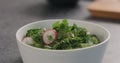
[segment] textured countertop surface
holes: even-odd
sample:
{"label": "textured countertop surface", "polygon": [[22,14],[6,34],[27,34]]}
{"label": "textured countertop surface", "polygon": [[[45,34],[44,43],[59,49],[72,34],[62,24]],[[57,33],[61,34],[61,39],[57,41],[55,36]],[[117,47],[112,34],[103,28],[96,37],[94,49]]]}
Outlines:
{"label": "textured countertop surface", "polygon": [[0,63],[23,63],[17,46],[16,41],[15,34],[17,30],[17,29],[26,24],[29,23],[41,20],[50,19],[66,18],[87,21],[99,24],[107,28],[111,33],[111,38],[109,42],[109,44],[105,53],[105,55],[102,63],[120,63],[120,30],[120,20],[116,20],[108,19],[97,18],[91,17],[89,12],[87,11],[87,7],[91,2],[92,1],[88,1],[84,0],[80,1],[78,5],[74,7],[68,8],[57,8],[50,6],[46,3],[40,0],[0,0]]}

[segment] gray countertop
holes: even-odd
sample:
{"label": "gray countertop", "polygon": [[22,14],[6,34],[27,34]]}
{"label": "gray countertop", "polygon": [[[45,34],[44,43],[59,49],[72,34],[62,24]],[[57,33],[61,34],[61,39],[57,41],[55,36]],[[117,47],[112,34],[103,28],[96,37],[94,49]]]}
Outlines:
{"label": "gray countertop", "polygon": [[17,29],[24,25],[28,23],[33,22],[40,20],[51,19],[65,18],[81,20],[92,22],[99,24],[107,28],[111,33],[111,38],[104,57],[102,63],[120,63],[120,50],[119,52],[120,46],[120,40],[119,42],[120,36],[120,20],[118,20],[104,19],[91,17],[89,12],[87,11],[87,7],[91,2],[92,1],[88,1],[84,0],[80,1],[78,5],[74,7],[68,8],[57,8],[50,6],[46,3],[40,0],[0,0],[0,63],[23,63],[17,46],[16,41],[15,34]]}

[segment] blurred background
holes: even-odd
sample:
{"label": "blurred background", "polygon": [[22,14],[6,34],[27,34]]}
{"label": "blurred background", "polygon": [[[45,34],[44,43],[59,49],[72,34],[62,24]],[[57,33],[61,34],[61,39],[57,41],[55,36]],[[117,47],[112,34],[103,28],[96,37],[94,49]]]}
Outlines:
{"label": "blurred background", "polygon": [[107,48],[107,50],[103,59],[103,63],[120,63],[120,53],[119,49],[120,49],[119,43],[120,44],[119,40],[120,34],[120,1],[118,0],[0,0],[0,63],[23,63],[19,52],[18,49],[16,42],[15,34],[17,30],[18,29],[22,26],[28,23],[29,23],[41,20],[52,19],[63,19],[63,18],[80,20],[85,21],[87,21],[99,24],[107,28],[111,33],[111,37],[110,42]]}

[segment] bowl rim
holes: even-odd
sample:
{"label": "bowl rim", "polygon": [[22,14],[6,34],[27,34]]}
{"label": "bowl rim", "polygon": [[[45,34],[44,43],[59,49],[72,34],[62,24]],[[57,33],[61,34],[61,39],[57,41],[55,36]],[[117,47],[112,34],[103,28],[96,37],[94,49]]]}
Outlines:
{"label": "bowl rim", "polygon": [[39,48],[28,45],[24,43],[22,43],[22,41],[18,38],[18,34],[20,31],[21,30],[25,27],[27,27],[27,26],[41,22],[46,22],[50,20],[51,21],[59,21],[64,19],[48,19],[46,20],[41,20],[29,23],[19,28],[16,32],[16,38],[17,42],[21,42],[19,43],[21,44],[32,49],[40,51],[41,49],[41,51],[45,51],[49,52],[47,51],[52,52],[65,52],[76,51],[80,51],[89,49],[97,47],[107,42],[109,42],[110,37],[111,35],[110,36],[110,31],[104,27],[95,23],[93,23],[83,20],[70,19],[66,19],[69,21],[69,20],[73,21],[72,20],[74,21],[86,23],[94,25],[99,27],[103,29],[105,30],[103,31],[106,31],[108,36],[107,37],[105,40],[100,43],[96,45],[88,46],[90,47],[80,48],[75,49],[61,50],[56,50],[52,49],[51,51],[51,49],[47,49]]}

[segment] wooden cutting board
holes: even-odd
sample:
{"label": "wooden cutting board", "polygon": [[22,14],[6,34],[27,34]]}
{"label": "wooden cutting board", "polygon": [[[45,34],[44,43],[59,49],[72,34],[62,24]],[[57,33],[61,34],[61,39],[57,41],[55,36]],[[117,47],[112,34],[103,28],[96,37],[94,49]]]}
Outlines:
{"label": "wooden cutting board", "polygon": [[89,4],[88,9],[91,13],[91,15],[92,15],[96,17],[109,18],[116,19],[120,19],[120,0],[98,0],[94,1],[90,6]]}

